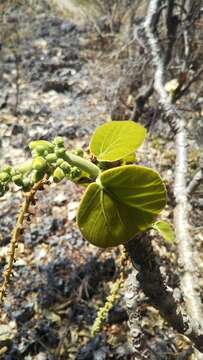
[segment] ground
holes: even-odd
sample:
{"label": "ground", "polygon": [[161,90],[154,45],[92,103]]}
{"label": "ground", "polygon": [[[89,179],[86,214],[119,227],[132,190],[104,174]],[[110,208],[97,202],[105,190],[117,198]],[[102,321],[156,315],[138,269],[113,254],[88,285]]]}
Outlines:
{"label": "ground", "polygon": [[[15,359],[38,360],[75,359],[79,360],[133,359],[133,354],[129,339],[124,297],[124,289],[121,290],[120,298],[108,318],[102,332],[95,337],[91,336],[91,329],[98,307],[103,304],[118,273],[117,259],[120,250],[108,250],[103,252],[88,244],[82,237],[75,222],[75,214],[83,189],[67,181],[59,184],[52,184],[37,195],[37,206],[33,207],[32,222],[27,221],[25,232],[19,247],[12,280],[1,312],[0,329],[0,358],[7,360]],[[122,56],[118,56],[121,44],[118,35],[101,37],[92,25],[78,24],[51,11],[34,13],[28,8],[17,9],[10,7],[7,15],[10,32],[1,40],[0,111],[0,165],[7,163],[15,165],[29,157],[28,143],[34,139],[52,139],[57,135],[63,136],[68,148],[77,147],[87,148],[90,137],[96,127],[107,120],[123,62]],[[152,353],[151,359],[172,359],[188,347],[186,340],[169,328],[153,308],[143,303],[143,312],[142,325],[148,339],[148,343]],[[162,138],[159,133],[151,135],[139,157],[146,162],[152,162],[156,169],[161,172],[169,186],[173,179],[171,167],[174,161],[173,143],[166,139],[167,135]],[[17,188],[0,200],[0,236],[1,240],[0,257],[1,274],[7,259],[7,249],[21,200],[21,194]],[[159,238],[155,244],[156,250],[161,257],[171,286],[176,286],[178,273],[176,266],[175,245],[167,245]],[[196,254],[201,276],[203,239],[200,231],[203,225],[200,211],[195,198],[191,215],[191,230],[197,241]],[[193,173],[196,169],[199,155],[196,147],[192,142],[190,157]],[[170,204],[173,200],[169,196],[169,204],[164,213],[164,217],[172,218]],[[14,31],[18,23],[18,32]]]}

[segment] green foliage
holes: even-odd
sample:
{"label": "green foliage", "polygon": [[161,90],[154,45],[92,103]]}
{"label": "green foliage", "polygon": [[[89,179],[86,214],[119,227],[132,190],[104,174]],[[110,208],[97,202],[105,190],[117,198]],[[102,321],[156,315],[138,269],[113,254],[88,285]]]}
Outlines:
{"label": "green foliage", "polygon": [[105,124],[97,128],[95,132],[92,137],[90,144],[90,149],[93,155],[100,161],[110,161],[110,162],[122,159],[131,154],[143,143],[145,137],[146,131],[142,126],[132,121],[114,121]]}
{"label": "green foliage", "polygon": [[[43,140],[32,141],[29,146],[32,152],[32,159],[14,168],[6,165],[0,172],[0,196],[4,195],[9,188],[10,183],[14,183],[24,191],[30,191],[34,185],[44,178],[50,178],[57,183],[66,178],[77,183],[89,184],[80,203],[77,219],[79,227],[83,235],[90,243],[104,248],[123,244],[138,233],[146,230],[152,225],[166,203],[166,193],[164,184],[158,173],[151,169],[146,167],[132,164],[136,159],[134,151],[143,143],[146,131],[142,126],[131,121],[117,121],[104,124],[97,128],[91,139],[90,148],[98,165],[87,159],[88,155],[81,148],[71,152],[66,150],[63,138],[57,137],[51,142]],[[168,240],[171,234],[167,226],[160,222],[154,225]],[[132,165],[126,165],[129,161]]]}
{"label": "green foliage", "polygon": [[133,154],[130,154],[121,159],[122,160],[122,164],[126,165],[131,163],[135,163],[137,161],[135,153],[131,153]]}
{"label": "green foliage", "polygon": [[159,221],[158,221],[153,224],[153,228],[162,236],[167,243],[173,243],[175,240],[175,234],[173,229],[170,223],[166,221],[161,220]]}
{"label": "green foliage", "polygon": [[122,244],[133,237],[138,233],[145,230],[151,226],[157,216],[164,207],[166,203],[166,194],[165,187],[158,173],[148,168],[141,166],[129,165],[127,166],[117,167],[103,172],[95,183],[89,185],[84,195],[80,205],[77,221],[83,236],[91,243],[100,247],[108,247]]}
{"label": "green foliage", "polygon": [[[152,227],[156,228],[169,242],[172,238],[172,232],[168,224],[160,221],[154,224],[154,221],[166,204],[166,192],[164,184],[158,173],[151,169],[146,167],[132,164],[136,159],[134,152],[143,142],[146,130],[141,126],[130,121],[108,123],[101,126],[95,131],[91,140],[90,148],[94,156],[91,162],[88,158],[90,153],[84,153],[81,149],[71,152],[65,149],[64,140],[60,137],[55,138],[52,143],[44,140],[32,141],[29,145],[32,155],[32,159],[14,168],[6,164],[0,171],[0,198],[9,190],[9,185],[13,183],[27,193],[20,210],[10,244],[8,264],[3,274],[3,283],[0,289],[0,301],[4,298],[12,272],[16,247],[23,229],[23,225],[26,214],[29,214],[29,205],[35,202],[35,194],[37,190],[42,190],[45,184],[50,183],[49,178],[57,183],[66,178],[78,184],[87,186],[79,207],[77,218],[78,225],[83,235],[91,244],[104,248],[115,246],[122,244],[135,237],[135,235]],[[109,310],[113,305],[123,280],[122,272],[114,286],[111,295],[104,306],[100,311],[93,327],[93,334],[99,330]]]}
{"label": "green foliage", "polygon": [[[3,196],[9,189],[9,185],[13,183],[18,186],[24,191],[28,191],[46,175],[49,179],[52,175],[54,181],[58,183],[66,177],[70,180],[76,182],[80,179],[81,172],[80,165],[87,171],[85,174],[83,170],[83,176],[89,177],[88,172],[89,167],[93,168],[95,175],[99,172],[99,168],[82,158],[83,153],[80,150],[80,156],[67,152],[64,146],[64,140],[60,137],[53,139],[53,143],[43,140],[32,141],[29,145],[30,151],[31,149],[33,159],[29,160],[22,164],[14,168],[8,165],[3,167],[0,172],[0,196]],[[78,168],[75,164],[78,164]]]}

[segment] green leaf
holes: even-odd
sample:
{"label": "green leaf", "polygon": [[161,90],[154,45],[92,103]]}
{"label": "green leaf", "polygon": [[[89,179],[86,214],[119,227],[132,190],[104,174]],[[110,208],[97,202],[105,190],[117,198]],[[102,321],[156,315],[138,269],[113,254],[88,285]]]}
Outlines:
{"label": "green leaf", "polygon": [[158,173],[148,168],[141,166],[128,165],[128,166],[117,167],[103,172],[99,177],[96,182],[89,185],[81,201],[78,213],[77,219],[79,227],[84,237],[91,243],[97,246],[106,248],[124,243],[135,236],[138,233],[148,228],[154,221],[157,216],[164,207],[166,203],[166,194],[165,187]]}
{"label": "green leaf", "polygon": [[164,239],[167,243],[173,243],[175,240],[175,234],[173,229],[170,223],[166,221],[160,220],[153,224],[153,228],[158,231],[158,232]]}
{"label": "green leaf", "polygon": [[135,153],[132,153],[128,155],[121,159],[122,161],[122,165],[126,165],[131,163],[135,163],[137,161]]}
{"label": "green leaf", "polygon": [[106,123],[98,127],[94,133],[91,139],[90,144],[90,149],[93,155],[100,161],[115,161],[123,158],[131,154],[143,143],[145,136],[146,132],[145,128],[138,124],[132,121],[111,121],[113,122]]}

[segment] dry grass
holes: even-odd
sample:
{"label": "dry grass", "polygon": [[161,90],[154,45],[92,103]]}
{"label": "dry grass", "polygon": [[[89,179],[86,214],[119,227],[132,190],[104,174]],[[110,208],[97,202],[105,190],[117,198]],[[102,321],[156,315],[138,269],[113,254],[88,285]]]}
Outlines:
{"label": "dry grass", "polygon": [[51,5],[65,17],[69,17],[71,16],[74,21],[79,22],[84,22],[90,20],[94,22],[103,16],[107,17],[110,23],[118,22],[122,23],[128,16],[129,12],[133,13],[142,11],[143,5],[145,8],[146,2],[145,0],[51,0]]}

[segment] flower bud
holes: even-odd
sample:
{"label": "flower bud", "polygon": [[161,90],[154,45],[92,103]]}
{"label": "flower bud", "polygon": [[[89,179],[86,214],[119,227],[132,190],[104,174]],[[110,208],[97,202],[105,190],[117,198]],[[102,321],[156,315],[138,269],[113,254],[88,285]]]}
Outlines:
{"label": "flower bud", "polygon": [[59,167],[57,167],[54,172],[53,175],[53,180],[57,183],[61,181],[65,176],[64,171]]}
{"label": "flower bud", "polygon": [[[18,166],[14,169],[17,174],[19,173],[24,174],[31,172],[32,168],[32,163],[33,161],[31,160],[29,160],[24,163]],[[13,175],[15,175],[14,173]]]}
{"label": "flower bud", "polygon": [[55,148],[55,153],[58,159],[59,158],[64,158],[65,154],[65,149],[63,148]]}
{"label": "flower bud", "polygon": [[64,147],[64,141],[62,137],[57,137],[53,140],[53,144],[56,145],[56,146],[62,148],[60,147]]}
{"label": "flower bud", "polygon": [[38,170],[45,170],[47,165],[46,162],[46,160],[42,157],[38,156],[33,160],[32,167],[33,165],[33,169]]}
{"label": "flower bud", "polygon": [[10,174],[12,170],[12,167],[9,165],[4,165],[2,169],[1,170],[2,172],[6,172],[6,173]]}
{"label": "flower bud", "polygon": [[53,154],[48,154],[46,157],[46,161],[51,164],[56,162],[57,161],[57,157],[56,154],[52,153]]}
{"label": "flower bud", "polygon": [[71,167],[69,163],[65,161],[63,161],[60,166],[61,169],[67,174],[69,174],[71,170]]}
{"label": "flower bud", "polygon": [[71,168],[70,177],[70,179],[74,180],[74,179],[78,178],[81,174],[81,170],[78,168],[74,166],[74,167]]}
{"label": "flower bud", "polygon": [[5,173],[4,171],[0,173],[0,182],[6,183],[7,182],[10,180],[10,176],[6,171]]}
{"label": "flower bud", "polygon": [[49,153],[53,152],[54,148],[53,144],[50,143],[50,142],[43,140],[36,140],[38,141],[33,141],[29,143],[29,148],[32,150],[37,150],[35,149],[39,146],[43,147],[44,151],[48,151],[48,153]]}
{"label": "flower bud", "polygon": [[38,154],[39,155],[43,155],[45,151],[44,146],[40,145],[37,145],[35,149],[35,150]]}
{"label": "flower bud", "polygon": [[22,186],[23,184],[23,180],[22,175],[18,174],[20,175],[15,175],[12,177],[12,181],[18,186]]}
{"label": "flower bud", "polygon": [[23,179],[23,182],[22,187],[24,191],[29,191],[31,189],[32,185],[30,179],[26,177],[26,178]]}
{"label": "flower bud", "polygon": [[13,168],[12,168],[10,173],[12,177],[16,175],[16,170]]}
{"label": "flower bud", "polygon": [[60,158],[56,161],[56,165],[59,166],[64,162],[64,160]]}

